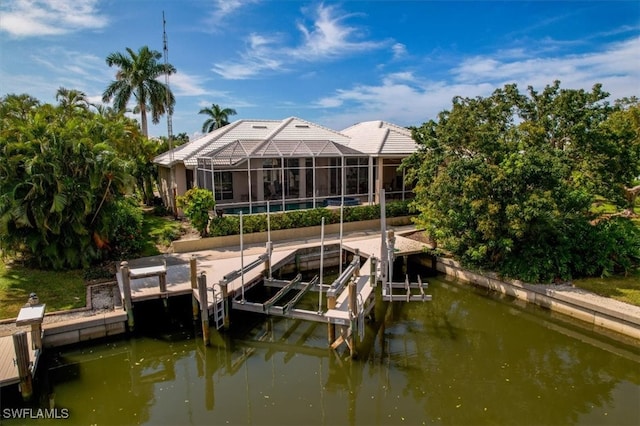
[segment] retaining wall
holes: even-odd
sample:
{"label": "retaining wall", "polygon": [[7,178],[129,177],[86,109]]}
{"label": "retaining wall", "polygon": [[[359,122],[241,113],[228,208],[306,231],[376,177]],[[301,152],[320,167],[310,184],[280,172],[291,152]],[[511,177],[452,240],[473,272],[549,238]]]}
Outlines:
{"label": "retaining wall", "polygon": [[473,272],[462,268],[459,263],[451,259],[443,258],[436,258],[436,270],[461,280],[502,293],[581,320],[593,325],[595,330],[599,327],[616,332],[635,339],[640,340],[640,307],[595,295],[589,292],[566,285],[558,286],[535,285],[524,283],[518,280],[506,281],[499,279],[495,273],[487,273]]}
{"label": "retaining wall", "polygon": [[121,308],[114,311],[110,311],[100,315],[96,315],[89,317],[82,317],[72,320],[62,321],[57,323],[45,324],[43,332],[43,345],[45,348],[61,346],[124,333],[126,332],[126,327],[127,315]]}
{"label": "retaining wall", "polygon": [[[182,253],[227,247],[240,246],[240,235],[228,235],[230,236],[213,237],[188,240],[180,240],[172,242],[173,253]],[[312,226],[314,227],[293,228],[291,229],[271,231],[271,237],[272,241],[292,240],[299,240],[314,237],[319,237],[321,233],[321,226]],[[380,229],[381,224],[380,219],[343,223],[343,234],[374,229]],[[243,241],[244,245],[266,243],[268,236],[267,232],[243,234]],[[411,216],[387,218],[386,222],[387,226],[401,226],[411,224]],[[340,229],[340,224],[325,225],[325,235],[330,234],[338,234]]]}

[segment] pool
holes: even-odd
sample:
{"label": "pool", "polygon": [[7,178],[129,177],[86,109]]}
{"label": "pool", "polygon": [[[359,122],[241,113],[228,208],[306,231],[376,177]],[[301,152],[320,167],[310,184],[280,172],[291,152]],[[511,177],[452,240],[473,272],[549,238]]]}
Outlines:
{"label": "pool", "polygon": [[[342,203],[342,198],[338,197],[334,197],[336,198],[329,198],[324,200],[323,205],[326,206],[340,206]],[[350,197],[345,197],[344,200],[344,206],[355,206],[360,205],[360,200]]]}
{"label": "pool", "polygon": [[[313,208],[313,202],[297,202],[293,203],[285,203],[285,211],[305,209],[309,209]],[[249,206],[242,207],[237,207],[227,208],[223,209],[224,214],[238,214],[241,212],[244,214],[249,214]],[[266,205],[260,205],[256,206],[252,206],[251,213],[263,213],[267,211]],[[269,207],[270,212],[278,212],[282,211],[282,203],[271,203]],[[315,206],[321,207],[323,203],[317,202]]]}

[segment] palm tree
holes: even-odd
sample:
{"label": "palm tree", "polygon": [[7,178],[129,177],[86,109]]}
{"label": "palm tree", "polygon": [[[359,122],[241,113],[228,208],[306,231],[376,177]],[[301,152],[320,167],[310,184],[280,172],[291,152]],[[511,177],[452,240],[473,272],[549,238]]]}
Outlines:
{"label": "palm tree", "polygon": [[90,104],[88,101],[85,93],[79,90],[73,89],[68,89],[60,86],[56,94],[56,99],[60,105],[64,109],[80,109],[87,110]]}
{"label": "palm tree", "polygon": [[204,108],[199,111],[199,114],[205,114],[210,117],[204,122],[202,129],[202,133],[208,133],[214,130],[222,127],[229,124],[228,119],[229,115],[236,115],[237,113],[234,109],[228,108],[221,109],[219,105],[215,104],[212,104],[211,108]]}
{"label": "palm tree", "polygon": [[162,64],[157,61],[162,57],[161,53],[144,46],[136,53],[130,48],[126,48],[128,55],[118,52],[110,53],[106,59],[107,65],[120,67],[115,78],[103,93],[103,102],[109,102],[113,97],[115,110],[124,111],[132,95],[135,97],[137,107],[141,115],[141,128],[144,136],[148,138],[147,110],[150,110],[153,123],[158,123],[161,116],[167,112],[173,112],[175,101],[174,95],[166,85],[158,81],[158,77],[167,74],[172,75],[177,70],[170,64]]}

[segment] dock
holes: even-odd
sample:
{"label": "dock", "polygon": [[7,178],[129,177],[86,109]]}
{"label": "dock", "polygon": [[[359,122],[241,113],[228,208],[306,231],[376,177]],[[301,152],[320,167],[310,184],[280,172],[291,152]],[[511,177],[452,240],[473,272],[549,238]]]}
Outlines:
{"label": "dock", "polygon": [[[0,337],[0,387],[3,387],[20,383],[20,379],[16,359],[16,353],[14,347],[13,336]],[[31,349],[29,352],[29,363],[34,367],[31,367],[32,372],[35,371],[39,357],[40,351],[39,349]],[[29,348],[32,348],[32,339],[30,333],[27,333],[27,340]]]}
{"label": "dock", "polygon": [[[131,298],[133,302],[137,302],[175,296],[192,294],[191,270],[190,263],[192,256],[183,254],[173,256],[159,257],[143,262],[129,261],[130,272]],[[241,258],[238,252],[228,257],[207,254],[201,255],[195,254],[198,273],[204,272],[207,277],[209,300],[214,300],[220,290],[214,284],[219,282],[228,274],[241,268]],[[229,296],[234,296],[242,290],[244,279],[244,288],[246,292],[262,279],[266,261],[262,260],[257,267],[252,269],[244,274],[244,278],[240,275],[229,281],[228,286]],[[273,268],[277,268],[293,259],[295,255],[295,249],[274,251],[271,258]],[[124,300],[125,295],[123,285],[122,274],[118,270],[116,277],[121,296]],[[251,254],[244,256],[244,264],[249,265],[259,259],[261,255]],[[166,281],[164,290],[160,282],[160,275],[164,272]],[[152,266],[146,266],[151,262]]]}
{"label": "dock", "polygon": [[[294,262],[298,270],[300,258],[308,258],[309,244],[294,244],[274,251],[272,242],[268,240],[264,250],[254,247],[249,254],[243,248],[242,231],[239,251],[165,255],[142,261],[122,261],[116,276],[128,320],[129,330],[134,328],[133,303],[154,299],[164,299],[165,306],[169,297],[192,294],[194,319],[201,318],[204,342],[209,342],[210,322],[217,329],[228,328],[230,324],[230,310],[237,310],[327,324],[329,346],[335,349],[344,343],[355,356],[356,337],[364,340],[365,322],[376,301],[376,288],[380,287],[381,301],[430,301],[432,296],[425,294],[426,285],[419,278],[417,284],[410,283],[408,277],[402,282],[393,282],[393,262],[402,255],[406,266],[407,256],[424,252],[425,244],[387,231],[385,224],[377,235],[351,239],[343,244],[342,234],[338,245],[334,240],[330,246],[340,248],[326,250],[324,242],[324,222],[323,218],[320,244],[312,246],[319,249],[319,276],[308,282],[302,282],[300,274],[291,281],[274,279],[271,273]],[[331,284],[322,282],[323,258],[330,253],[338,256],[338,263],[344,264],[344,255],[351,253],[351,262]],[[265,301],[248,300],[244,294],[258,284],[279,289]],[[296,306],[308,292],[319,292],[317,309],[301,309]],[[401,289],[402,294],[394,293],[394,289]]]}
{"label": "dock", "polygon": [[16,332],[11,336],[0,337],[0,387],[19,384],[21,393],[25,401],[31,399],[33,392],[33,378],[37,369],[38,361],[43,349],[42,342],[42,326],[46,305],[40,304],[36,294],[31,292],[28,302],[20,310],[16,322],[16,326],[30,326],[30,333],[22,330]]}
{"label": "dock", "polygon": [[[352,239],[341,245],[343,253],[351,253],[352,261],[333,283],[322,283],[317,276],[309,282],[301,282],[300,276],[288,281],[272,279],[271,272],[298,260],[300,253],[309,248],[309,244],[294,245],[276,250],[268,242],[264,251],[256,247],[249,253],[238,251],[167,255],[121,263],[116,276],[123,303],[128,315],[129,329],[134,328],[133,307],[136,302],[163,298],[166,303],[171,296],[193,295],[194,319],[200,316],[202,320],[203,336],[208,341],[210,317],[215,329],[228,328],[230,310],[238,310],[327,324],[329,328],[328,339],[331,347],[336,348],[345,342],[354,354],[355,338],[364,339],[365,319],[375,305],[376,287],[381,286],[381,301],[429,301],[432,297],[425,294],[426,285],[419,279],[417,284],[409,283],[408,278],[401,282],[393,282],[390,266],[396,258],[422,253],[424,249],[423,243],[385,231],[377,236]],[[266,301],[248,301],[244,294],[257,285],[280,288]],[[295,306],[307,292],[320,292],[317,309],[301,309]],[[323,241],[319,248],[322,255],[326,252]]]}

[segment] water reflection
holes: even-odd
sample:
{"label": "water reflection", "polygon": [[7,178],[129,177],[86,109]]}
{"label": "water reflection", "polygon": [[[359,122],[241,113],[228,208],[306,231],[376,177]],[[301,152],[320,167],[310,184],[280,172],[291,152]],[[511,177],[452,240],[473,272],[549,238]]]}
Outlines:
{"label": "water reflection", "polygon": [[[640,352],[637,347],[607,339],[579,328],[577,324],[560,322],[549,313],[506,298],[496,297],[449,282],[431,279],[432,303],[377,304],[356,361],[327,349],[327,327],[323,324],[246,315],[234,317],[233,333],[214,336],[212,347],[205,347],[189,320],[163,325],[178,331],[53,352],[48,364],[48,378],[56,406],[70,409],[70,424],[346,424],[350,425],[373,424],[562,424],[640,424]],[[190,303],[187,299],[185,319],[190,317]]]}

